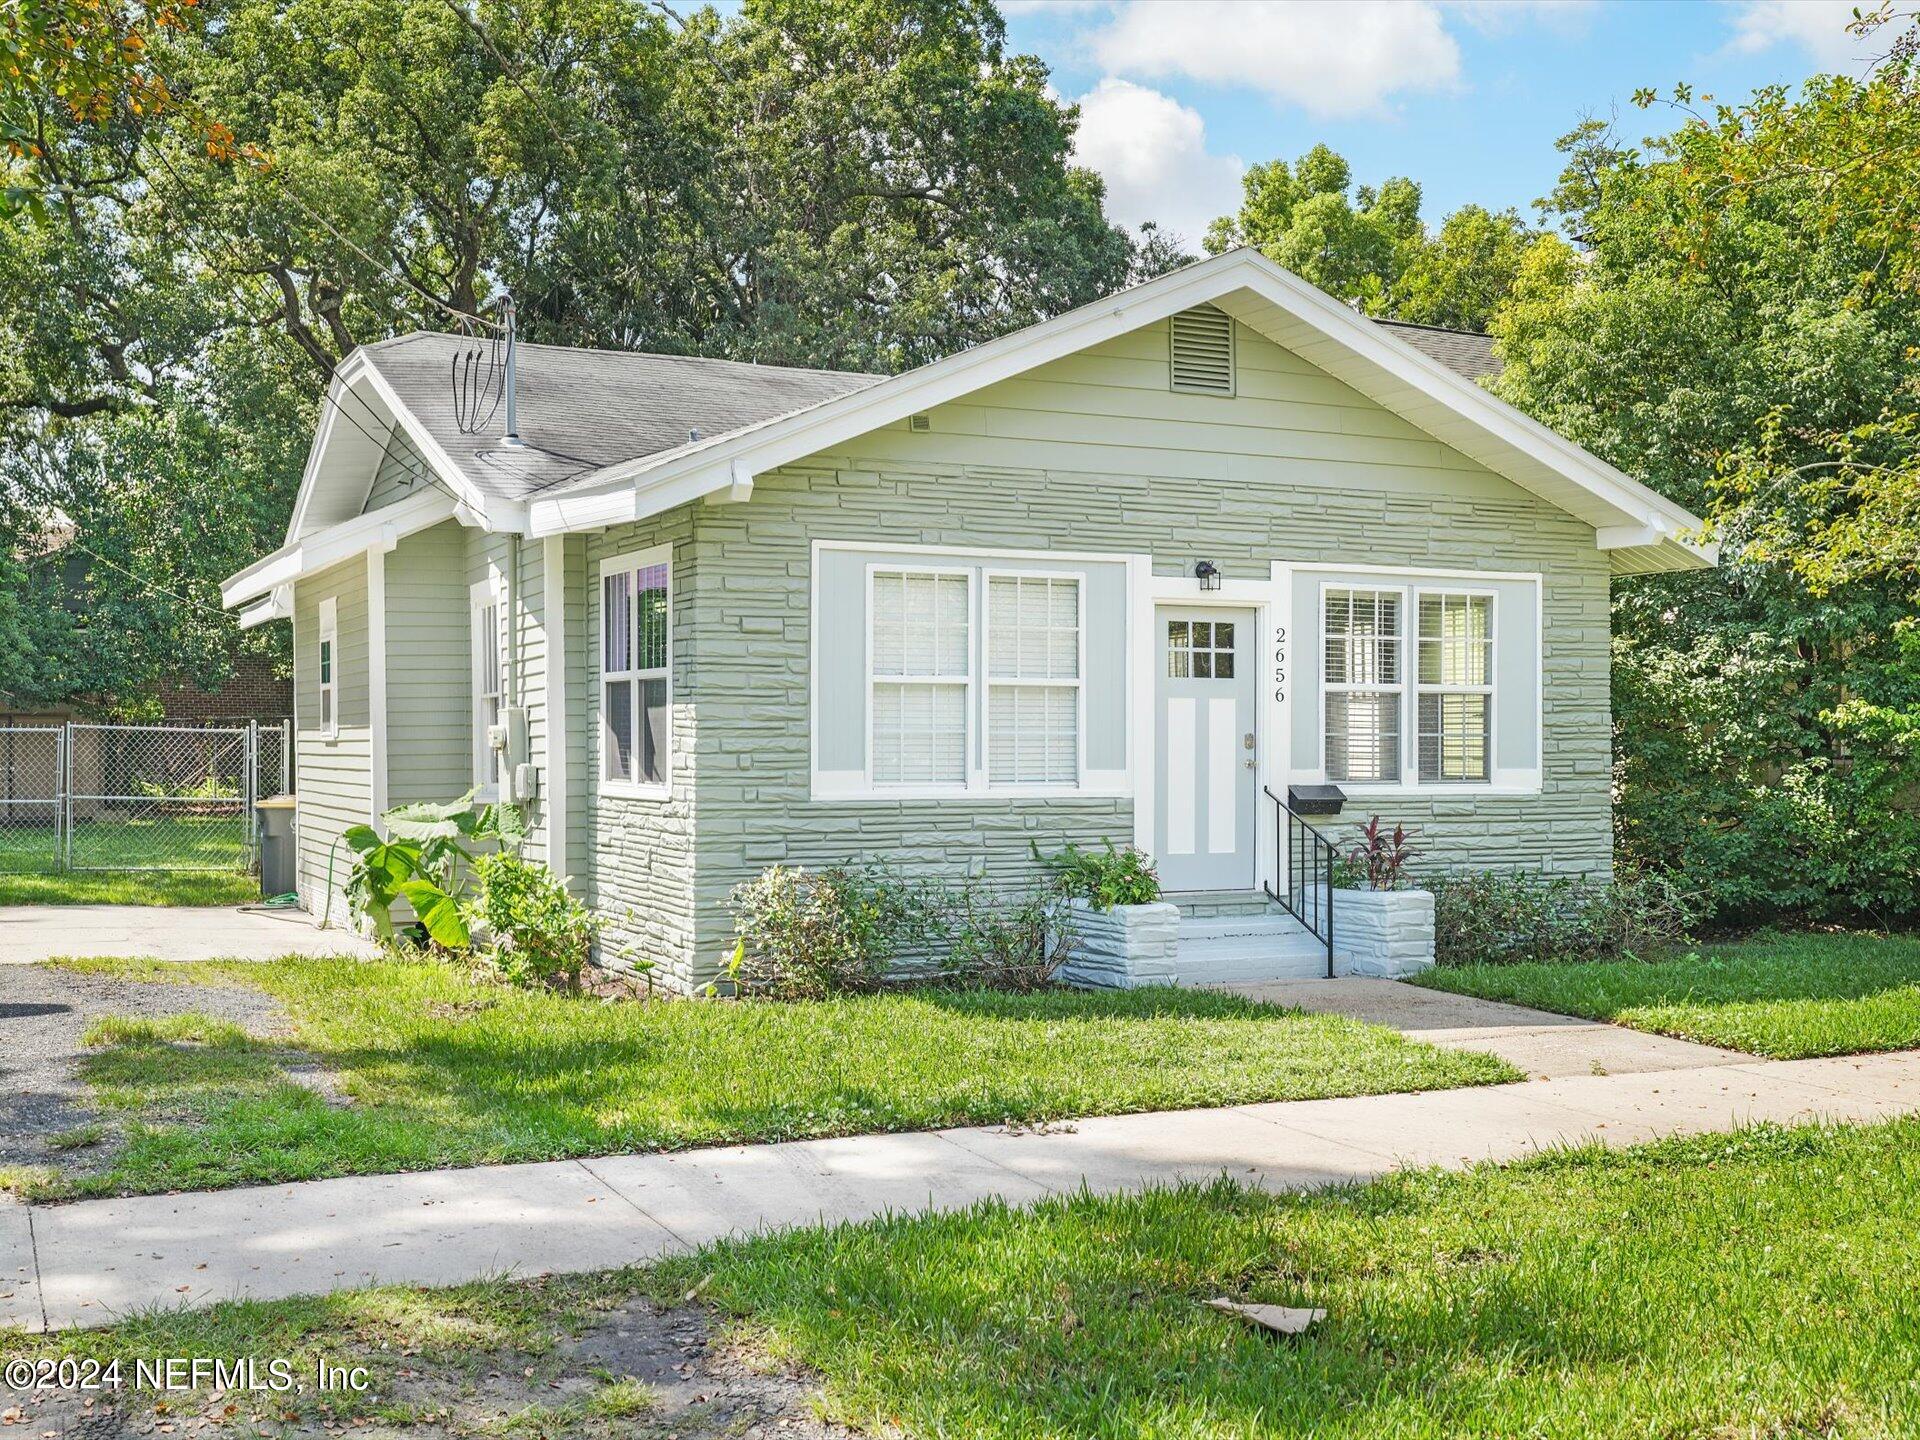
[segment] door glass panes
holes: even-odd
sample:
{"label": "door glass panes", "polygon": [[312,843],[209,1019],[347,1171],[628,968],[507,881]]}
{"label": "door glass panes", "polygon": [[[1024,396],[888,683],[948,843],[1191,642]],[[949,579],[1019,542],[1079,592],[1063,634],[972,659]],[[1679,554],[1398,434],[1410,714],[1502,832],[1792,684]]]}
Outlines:
{"label": "door glass panes", "polygon": [[1235,677],[1235,623],[1226,621],[1168,620],[1167,625],[1167,673],[1170,678],[1231,679]]}

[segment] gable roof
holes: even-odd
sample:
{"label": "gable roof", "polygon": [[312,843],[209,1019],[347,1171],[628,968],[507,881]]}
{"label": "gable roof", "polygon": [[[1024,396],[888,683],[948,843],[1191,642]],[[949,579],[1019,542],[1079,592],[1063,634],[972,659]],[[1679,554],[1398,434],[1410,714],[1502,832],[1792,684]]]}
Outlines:
{"label": "gable roof", "polygon": [[[724,489],[736,499],[751,496],[753,477],[1196,305],[1212,304],[1485,467],[1592,525],[1617,574],[1710,566],[1717,549],[1694,539],[1704,525],[1689,512],[1498,399],[1477,382],[1500,369],[1489,337],[1362,316],[1250,249],[1240,249],[1184,267],[1057,317],[893,377],[527,343],[516,350],[522,447],[505,447],[494,433],[467,434],[454,423],[451,372],[463,338],[423,331],[357,349],[335,372],[285,544],[222,586],[229,606],[267,594],[339,547],[452,516],[469,525],[540,535],[592,529],[641,518]],[[416,494],[413,506],[360,515],[374,472],[394,430],[404,433],[426,462],[438,494]]]}
{"label": "gable roof", "polygon": [[1121,293],[804,410],[612,466],[554,487],[529,505],[532,534],[560,533],[638,519],[717,491],[750,495],[753,477],[1199,304],[1211,304],[1487,468],[1595,527],[1597,543],[1611,553],[1616,574],[1696,568],[1714,563],[1716,548],[1691,539],[1704,528],[1701,519],[1497,398],[1464,373],[1478,364],[1473,341],[1423,327],[1377,324],[1250,249],[1238,249],[1157,277]]}

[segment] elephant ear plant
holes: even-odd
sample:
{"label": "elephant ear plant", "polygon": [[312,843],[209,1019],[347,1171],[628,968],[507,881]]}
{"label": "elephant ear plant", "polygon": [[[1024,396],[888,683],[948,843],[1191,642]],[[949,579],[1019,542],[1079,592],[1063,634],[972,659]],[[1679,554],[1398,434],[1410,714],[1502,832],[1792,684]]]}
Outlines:
{"label": "elephant ear plant", "polygon": [[395,940],[391,907],[404,898],[431,941],[447,949],[467,949],[472,943],[470,924],[458,892],[460,868],[476,859],[475,846],[492,845],[516,852],[525,835],[524,820],[517,808],[507,805],[475,806],[472,790],[452,802],[407,804],[385,812],[382,819],[388,833],[386,838],[368,824],[350,827],[343,836],[358,858],[346,889],[352,907],[371,921],[382,943]]}

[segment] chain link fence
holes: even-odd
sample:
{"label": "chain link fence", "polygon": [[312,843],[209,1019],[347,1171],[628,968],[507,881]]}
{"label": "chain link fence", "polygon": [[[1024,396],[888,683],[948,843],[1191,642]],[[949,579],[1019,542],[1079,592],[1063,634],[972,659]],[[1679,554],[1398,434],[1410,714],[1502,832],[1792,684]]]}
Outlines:
{"label": "chain link fence", "polygon": [[0,728],[0,872],[49,872],[59,869],[63,858],[62,823],[65,732],[62,727]]}
{"label": "chain link fence", "polygon": [[0,872],[123,871],[250,871],[257,862],[256,800],[286,791],[291,772],[290,726],[201,727],[112,725],[74,722],[59,726],[0,728]]}

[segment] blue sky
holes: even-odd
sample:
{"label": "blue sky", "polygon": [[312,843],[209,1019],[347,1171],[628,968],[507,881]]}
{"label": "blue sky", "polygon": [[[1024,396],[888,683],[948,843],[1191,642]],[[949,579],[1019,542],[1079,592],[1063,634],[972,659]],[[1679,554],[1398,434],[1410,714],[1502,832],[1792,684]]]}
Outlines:
{"label": "blue sky", "polygon": [[1107,177],[1110,215],[1130,225],[1151,217],[1197,242],[1208,218],[1235,207],[1245,163],[1297,155],[1322,140],[1350,159],[1357,182],[1405,174],[1422,184],[1430,224],[1464,202],[1529,208],[1553,184],[1561,163],[1553,142],[1586,116],[1617,117],[1620,133],[1633,140],[1677,124],[1672,111],[1635,109],[1630,96],[1641,85],[1668,91],[1678,80],[1729,99],[1771,82],[1796,83],[1821,69],[1862,73],[1866,47],[1844,31],[1857,0],[1694,0],[1287,0],[1003,0],[1011,44],[1048,62],[1057,92],[1084,106],[1079,158]]}

